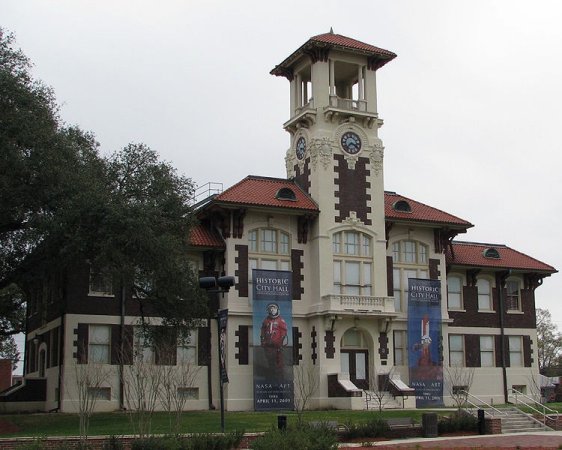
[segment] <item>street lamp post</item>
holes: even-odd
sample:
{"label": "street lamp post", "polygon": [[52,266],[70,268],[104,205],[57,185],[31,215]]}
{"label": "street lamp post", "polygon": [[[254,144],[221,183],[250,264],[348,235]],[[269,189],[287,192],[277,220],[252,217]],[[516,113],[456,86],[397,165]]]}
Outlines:
{"label": "street lamp post", "polygon": [[[219,376],[220,400],[221,422],[221,432],[225,432],[224,413],[224,395],[223,384],[229,381],[226,373],[224,347],[226,343],[226,320],[228,310],[220,310],[220,303],[217,301],[216,310],[216,314],[218,338],[219,358]],[[230,287],[234,286],[236,280],[231,276],[224,276],[220,277],[201,277],[199,280],[199,286],[207,291],[208,294],[217,294],[217,299],[220,292],[224,297],[224,293],[229,291]]]}

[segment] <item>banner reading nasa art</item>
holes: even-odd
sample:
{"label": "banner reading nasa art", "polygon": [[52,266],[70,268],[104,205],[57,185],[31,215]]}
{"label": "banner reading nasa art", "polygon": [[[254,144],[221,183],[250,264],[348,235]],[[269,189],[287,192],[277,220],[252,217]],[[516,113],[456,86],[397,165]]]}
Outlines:
{"label": "banner reading nasa art", "polygon": [[254,386],[254,404],[255,410],[293,410],[293,387],[292,346],[292,272],[254,269],[252,273],[253,293],[253,364]]}
{"label": "banner reading nasa art", "polygon": [[410,386],[415,389],[416,401],[416,407],[443,406],[443,371],[440,348],[441,342],[441,285],[439,280],[417,279],[408,279],[408,287],[408,351]]}

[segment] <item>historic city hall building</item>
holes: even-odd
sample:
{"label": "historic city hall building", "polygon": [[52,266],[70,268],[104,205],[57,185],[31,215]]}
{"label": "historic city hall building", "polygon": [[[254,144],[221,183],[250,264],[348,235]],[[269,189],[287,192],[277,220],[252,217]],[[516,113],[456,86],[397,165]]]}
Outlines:
{"label": "historic city hall building", "polygon": [[[270,72],[289,80],[290,116],[284,125],[291,138],[286,157],[287,179],[250,176],[195,206],[200,222],[191,235],[192,258],[201,274],[234,275],[236,284],[220,299],[220,306],[228,310],[224,360],[229,380],[223,387],[226,410],[250,410],[256,408],[254,376],[255,349],[264,343],[255,324],[253,269],[290,272],[290,308],[279,305],[280,316],[291,314],[283,363],[314,374],[319,383],[308,404],[312,408],[365,408],[365,390],[389,390],[389,405],[416,406],[410,376],[412,361],[440,368],[430,373],[442,382],[442,402],[451,405],[451,383],[470,388],[472,395],[501,404],[512,387],[532,395],[538,372],[534,290],[556,269],[509,247],[455,240],[473,226],[470,222],[402,195],[384,190],[384,146],[377,133],[382,124],[377,109],[376,72],[396,57],[394,53],[331,32],[311,38]],[[73,382],[78,364],[106,364],[110,375],[90,393],[98,396],[97,410],[115,410],[125,406],[121,366],[132,361],[119,359],[115,350],[123,336],[134,336],[140,313],[130,298],[122,306],[106,281],[91,273],[85,264],[68,276],[63,313],[52,314],[45,298],[29,307],[24,386],[4,393],[0,409],[76,410],[77,394]],[[219,403],[219,360],[216,321],[202,321],[189,343],[183,343],[172,357],[163,358],[148,348],[142,358],[154,365],[177,365],[186,359],[196,368],[194,380],[182,389],[186,409],[206,409]],[[416,320],[421,329],[419,336],[410,335],[408,279],[432,279],[441,292],[437,318]],[[429,327],[440,334],[429,357],[422,344],[429,342]],[[451,366],[474,376],[469,387],[461,374],[458,379],[448,376]]]}

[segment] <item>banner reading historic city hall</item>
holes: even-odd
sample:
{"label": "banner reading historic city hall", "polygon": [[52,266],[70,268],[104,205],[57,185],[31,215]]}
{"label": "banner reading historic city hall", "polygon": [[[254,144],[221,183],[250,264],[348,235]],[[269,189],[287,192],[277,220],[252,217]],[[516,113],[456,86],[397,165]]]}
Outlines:
{"label": "banner reading historic city hall", "polygon": [[408,304],[408,334],[409,350],[408,354],[410,379],[410,386],[415,389],[416,401],[416,407],[423,407],[438,406],[443,404],[443,370],[440,353],[441,335],[441,292],[439,280],[416,279],[409,279]]}
{"label": "banner reading historic city hall", "polygon": [[253,292],[253,330],[254,404],[255,410],[293,410],[292,323],[292,273],[288,271],[279,271],[254,269],[252,274]]}

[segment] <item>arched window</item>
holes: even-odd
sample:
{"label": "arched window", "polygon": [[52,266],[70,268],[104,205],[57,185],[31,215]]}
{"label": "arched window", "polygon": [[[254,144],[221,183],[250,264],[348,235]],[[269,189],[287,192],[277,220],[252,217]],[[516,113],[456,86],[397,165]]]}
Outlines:
{"label": "arched window", "polygon": [[269,228],[258,228],[248,232],[248,239],[249,261],[250,269],[285,270],[290,270],[290,237],[288,233],[280,230]]}
{"label": "arched window", "polygon": [[395,307],[395,311],[404,311],[406,307],[406,303],[408,294],[408,279],[413,278],[421,278],[426,279],[429,277],[428,260],[428,246],[420,242],[411,240],[403,240],[392,243],[393,275],[393,284]]}
{"label": "arched window", "polygon": [[338,294],[353,295],[361,295],[368,296],[372,295],[372,248],[371,237],[363,233],[352,231],[343,231],[333,234],[333,252],[334,256],[333,267],[333,279],[334,293]]}
{"label": "arched window", "polygon": [[461,277],[457,275],[451,275],[447,277],[447,293],[448,309],[453,310],[458,310],[463,309],[462,290],[463,282]]}
{"label": "arched window", "polygon": [[482,311],[492,311],[492,305],[491,284],[489,280],[484,278],[478,278],[476,283],[478,292],[478,309]]}

